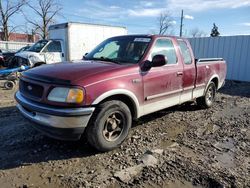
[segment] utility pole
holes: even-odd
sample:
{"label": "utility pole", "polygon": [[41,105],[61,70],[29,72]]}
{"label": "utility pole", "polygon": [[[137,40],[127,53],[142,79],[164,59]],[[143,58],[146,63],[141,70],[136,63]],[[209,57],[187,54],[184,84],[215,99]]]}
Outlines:
{"label": "utility pole", "polygon": [[183,9],[181,12],[181,18],[180,31],[180,37],[182,37],[182,33],[183,25],[183,17],[184,19],[183,13]]}

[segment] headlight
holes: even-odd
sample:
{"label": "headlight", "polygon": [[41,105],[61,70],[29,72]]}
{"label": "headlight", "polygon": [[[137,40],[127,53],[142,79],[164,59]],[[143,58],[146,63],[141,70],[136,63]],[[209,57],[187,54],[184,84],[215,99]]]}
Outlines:
{"label": "headlight", "polygon": [[74,103],[81,103],[84,99],[84,95],[83,90],[76,88],[71,88],[57,87],[53,89],[52,89],[48,96],[48,100],[57,102]]}

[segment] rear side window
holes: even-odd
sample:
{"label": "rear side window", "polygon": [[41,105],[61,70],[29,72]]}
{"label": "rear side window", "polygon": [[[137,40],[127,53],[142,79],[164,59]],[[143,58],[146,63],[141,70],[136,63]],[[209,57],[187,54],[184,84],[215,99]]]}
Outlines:
{"label": "rear side window", "polygon": [[177,58],[174,46],[171,40],[169,39],[158,39],[155,44],[151,53],[150,60],[156,55],[165,55],[163,56],[167,57],[168,63],[166,64],[176,64],[177,62]]}
{"label": "rear side window", "polygon": [[178,41],[180,48],[181,52],[183,56],[184,62],[186,64],[192,64],[192,59],[189,48],[187,46],[186,42],[180,40]]}

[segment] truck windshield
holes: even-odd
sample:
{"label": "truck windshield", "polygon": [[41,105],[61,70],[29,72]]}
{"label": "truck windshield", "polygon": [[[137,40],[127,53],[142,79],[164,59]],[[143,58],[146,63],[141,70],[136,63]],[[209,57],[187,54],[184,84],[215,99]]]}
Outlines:
{"label": "truck windshield", "polygon": [[87,55],[86,55],[84,59],[87,60],[95,60],[108,61],[120,64],[134,64],[138,63],[143,56],[152,38],[146,37],[124,36],[122,37],[116,37],[108,39],[103,42]]}
{"label": "truck windshield", "polygon": [[40,52],[43,48],[48,42],[48,40],[41,40],[39,41],[33,45],[28,49],[28,51],[35,52]]}

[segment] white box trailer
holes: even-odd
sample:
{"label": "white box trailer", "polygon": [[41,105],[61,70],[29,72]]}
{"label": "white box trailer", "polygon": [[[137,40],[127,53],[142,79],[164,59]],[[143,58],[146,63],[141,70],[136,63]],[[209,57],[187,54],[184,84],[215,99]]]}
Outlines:
{"label": "white box trailer", "polygon": [[77,23],[64,23],[66,24],[61,24],[53,25],[49,27],[49,38],[53,40],[54,39],[59,39],[63,41],[64,42],[65,50],[65,54],[66,60],[73,61],[71,60],[81,59],[84,54],[89,52],[100,43],[104,40],[113,36],[124,35],[128,34],[127,33],[127,29],[125,27],[121,27],[104,25],[93,24]]}
{"label": "white box trailer", "polygon": [[96,46],[104,40],[113,36],[126,35],[128,30],[124,27],[104,25],[97,24],[81,23],[68,22],[69,23],[56,24],[49,27],[49,40],[41,40],[34,44],[28,51],[16,54],[16,56],[23,58],[28,59],[32,65],[48,64],[65,61],[72,61],[82,59],[83,55],[89,52]]}

